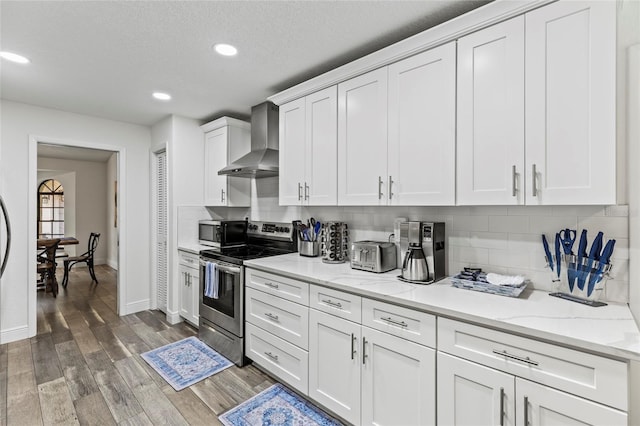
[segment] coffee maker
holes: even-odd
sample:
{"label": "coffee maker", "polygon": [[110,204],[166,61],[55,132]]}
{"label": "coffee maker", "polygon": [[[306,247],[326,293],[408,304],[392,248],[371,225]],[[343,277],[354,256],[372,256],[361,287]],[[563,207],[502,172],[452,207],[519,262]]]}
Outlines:
{"label": "coffee maker", "polygon": [[427,284],[437,281],[445,277],[445,224],[441,222],[429,222],[409,221],[400,223],[400,248],[403,261],[401,279],[408,281]]}

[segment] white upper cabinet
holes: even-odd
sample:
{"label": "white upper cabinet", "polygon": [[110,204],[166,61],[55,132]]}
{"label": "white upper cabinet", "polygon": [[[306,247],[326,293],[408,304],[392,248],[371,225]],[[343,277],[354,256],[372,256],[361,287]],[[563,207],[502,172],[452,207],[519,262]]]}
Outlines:
{"label": "white upper cabinet", "polygon": [[333,86],[302,98],[288,103],[280,107],[280,183],[280,205],[336,205],[337,201],[337,87]]}
{"label": "white upper cabinet", "polygon": [[520,16],[469,35],[458,40],[457,169],[457,204],[463,205],[484,204],[521,204],[525,201],[522,193],[524,165],[524,17]]}
{"label": "white upper cabinet", "polygon": [[387,66],[354,78],[338,85],[338,205],[386,205],[387,165]]}
{"label": "white upper cabinet", "polygon": [[455,41],[393,64],[388,67],[388,174],[382,178],[387,180],[386,195],[389,205],[453,205],[455,201],[455,131],[456,113],[455,109],[456,95],[456,50]]}
{"label": "white upper cabinet", "polygon": [[616,23],[616,2],[603,1],[583,2],[567,2],[554,3],[526,14],[526,144],[527,176],[535,176],[527,186],[526,204],[615,204],[616,200]]}
{"label": "white upper cabinet", "polygon": [[204,206],[250,207],[250,179],[245,178],[222,176],[218,175],[218,171],[226,166],[231,161],[235,160],[250,151],[250,124],[246,122],[227,117],[223,117],[200,127],[205,131],[204,154],[204,173],[205,177],[204,188]]}

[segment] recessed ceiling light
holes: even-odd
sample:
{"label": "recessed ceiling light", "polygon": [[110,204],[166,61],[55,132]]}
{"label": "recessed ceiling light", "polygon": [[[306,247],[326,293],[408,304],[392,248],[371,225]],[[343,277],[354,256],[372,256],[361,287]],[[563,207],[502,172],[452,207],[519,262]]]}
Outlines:
{"label": "recessed ceiling light", "polygon": [[234,46],[227,44],[217,44],[213,46],[215,50],[218,54],[225,56],[233,56],[237,54],[237,50]]}
{"label": "recessed ceiling light", "polygon": [[17,63],[22,64],[26,64],[30,62],[31,61],[27,58],[18,54],[6,51],[0,51],[0,57],[7,60]]}
{"label": "recessed ceiling light", "polygon": [[171,99],[171,95],[161,92],[154,92],[153,95],[154,98],[160,100],[167,101]]}

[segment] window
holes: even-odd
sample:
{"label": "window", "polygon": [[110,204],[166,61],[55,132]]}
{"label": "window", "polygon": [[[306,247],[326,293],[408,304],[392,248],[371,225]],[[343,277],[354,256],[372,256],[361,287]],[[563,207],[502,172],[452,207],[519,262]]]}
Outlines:
{"label": "window", "polygon": [[38,238],[55,238],[64,236],[64,195],[63,186],[56,180],[50,179],[41,183],[38,188]]}

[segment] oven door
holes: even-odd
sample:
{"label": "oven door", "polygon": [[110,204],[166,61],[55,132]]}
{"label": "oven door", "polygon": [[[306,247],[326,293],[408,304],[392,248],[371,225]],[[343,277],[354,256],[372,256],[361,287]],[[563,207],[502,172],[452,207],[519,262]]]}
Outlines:
{"label": "oven door", "polygon": [[[222,328],[239,337],[243,337],[244,306],[244,267],[202,257],[200,261],[200,316],[217,326]],[[206,266],[209,262],[213,263],[213,267]]]}

